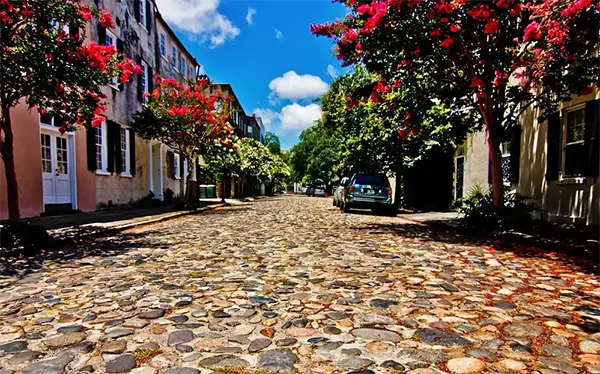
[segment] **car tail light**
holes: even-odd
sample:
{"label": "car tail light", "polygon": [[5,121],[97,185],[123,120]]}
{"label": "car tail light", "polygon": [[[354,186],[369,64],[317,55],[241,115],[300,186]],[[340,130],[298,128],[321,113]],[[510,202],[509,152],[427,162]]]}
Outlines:
{"label": "car tail light", "polygon": [[349,189],[349,193],[352,193],[350,194],[354,193],[354,186],[350,186]]}
{"label": "car tail light", "polygon": [[388,188],[388,196],[391,197],[392,196],[392,192],[391,188]]}

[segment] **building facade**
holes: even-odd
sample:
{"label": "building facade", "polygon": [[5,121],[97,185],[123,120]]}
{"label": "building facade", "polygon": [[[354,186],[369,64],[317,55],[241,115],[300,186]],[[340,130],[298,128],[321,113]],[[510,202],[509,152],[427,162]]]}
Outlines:
{"label": "building facade", "polygon": [[[600,125],[599,92],[588,95],[577,97],[570,102],[563,104],[548,120],[538,121],[540,111],[533,109],[527,111],[520,117],[520,127],[509,135],[510,140],[502,144],[502,162],[505,187],[530,198],[540,209],[541,218],[552,222],[566,222],[590,225],[600,225],[599,139]],[[479,132],[471,135],[455,155],[455,199],[467,196],[471,188],[476,185],[490,186],[486,132]]]}

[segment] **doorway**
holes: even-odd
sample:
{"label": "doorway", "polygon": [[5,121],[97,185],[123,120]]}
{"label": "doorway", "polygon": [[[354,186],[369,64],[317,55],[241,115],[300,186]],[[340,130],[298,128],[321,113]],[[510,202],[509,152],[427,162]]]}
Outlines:
{"label": "doorway", "polygon": [[62,135],[58,132],[42,131],[40,134],[41,158],[42,166],[42,182],[44,211],[47,213],[58,213],[71,210],[76,209],[75,196],[75,176],[73,150],[73,136]]}

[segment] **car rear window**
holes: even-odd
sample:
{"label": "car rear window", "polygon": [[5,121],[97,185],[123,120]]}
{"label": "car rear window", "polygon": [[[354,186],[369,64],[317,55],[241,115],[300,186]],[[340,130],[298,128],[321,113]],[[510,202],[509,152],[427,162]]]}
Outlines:
{"label": "car rear window", "polygon": [[356,177],[355,184],[363,185],[384,186],[389,187],[389,182],[386,176],[382,175],[360,175]]}

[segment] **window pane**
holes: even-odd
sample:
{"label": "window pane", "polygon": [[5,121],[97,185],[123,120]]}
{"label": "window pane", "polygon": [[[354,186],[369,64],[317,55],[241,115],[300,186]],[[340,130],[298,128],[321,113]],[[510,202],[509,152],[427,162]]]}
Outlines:
{"label": "window pane", "polygon": [[129,172],[127,162],[127,150],[128,130],[126,129],[122,128],[120,129],[121,135],[121,142],[120,140],[121,148],[122,161],[121,164],[121,170],[126,173]]}
{"label": "window pane", "polygon": [[57,136],[56,141],[56,149],[57,169],[58,173],[63,174],[68,174],[68,166],[67,159],[68,161],[67,152],[67,139],[63,138],[58,138]]}
{"label": "window pane", "polygon": [[584,143],[573,143],[575,144],[566,145],[565,150],[565,177],[579,176],[583,175],[583,165],[585,165],[585,148]]}
{"label": "window pane", "polygon": [[584,137],[585,118],[584,113],[584,109],[580,109],[580,110],[568,112],[567,117],[567,139],[566,143],[576,142],[579,141],[583,141]]}
{"label": "window pane", "polygon": [[96,155],[96,164],[97,170],[103,170],[103,165],[102,144],[102,124],[95,128],[95,133]]}
{"label": "window pane", "polygon": [[372,175],[374,176],[358,175],[355,182],[357,184],[363,185],[382,186],[389,186],[389,182],[386,176],[382,175]]}
{"label": "window pane", "polygon": [[42,171],[46,173],[52,173],[51,156],[51,152],[50,135],[45,134],[41,134],[41,141]]}

